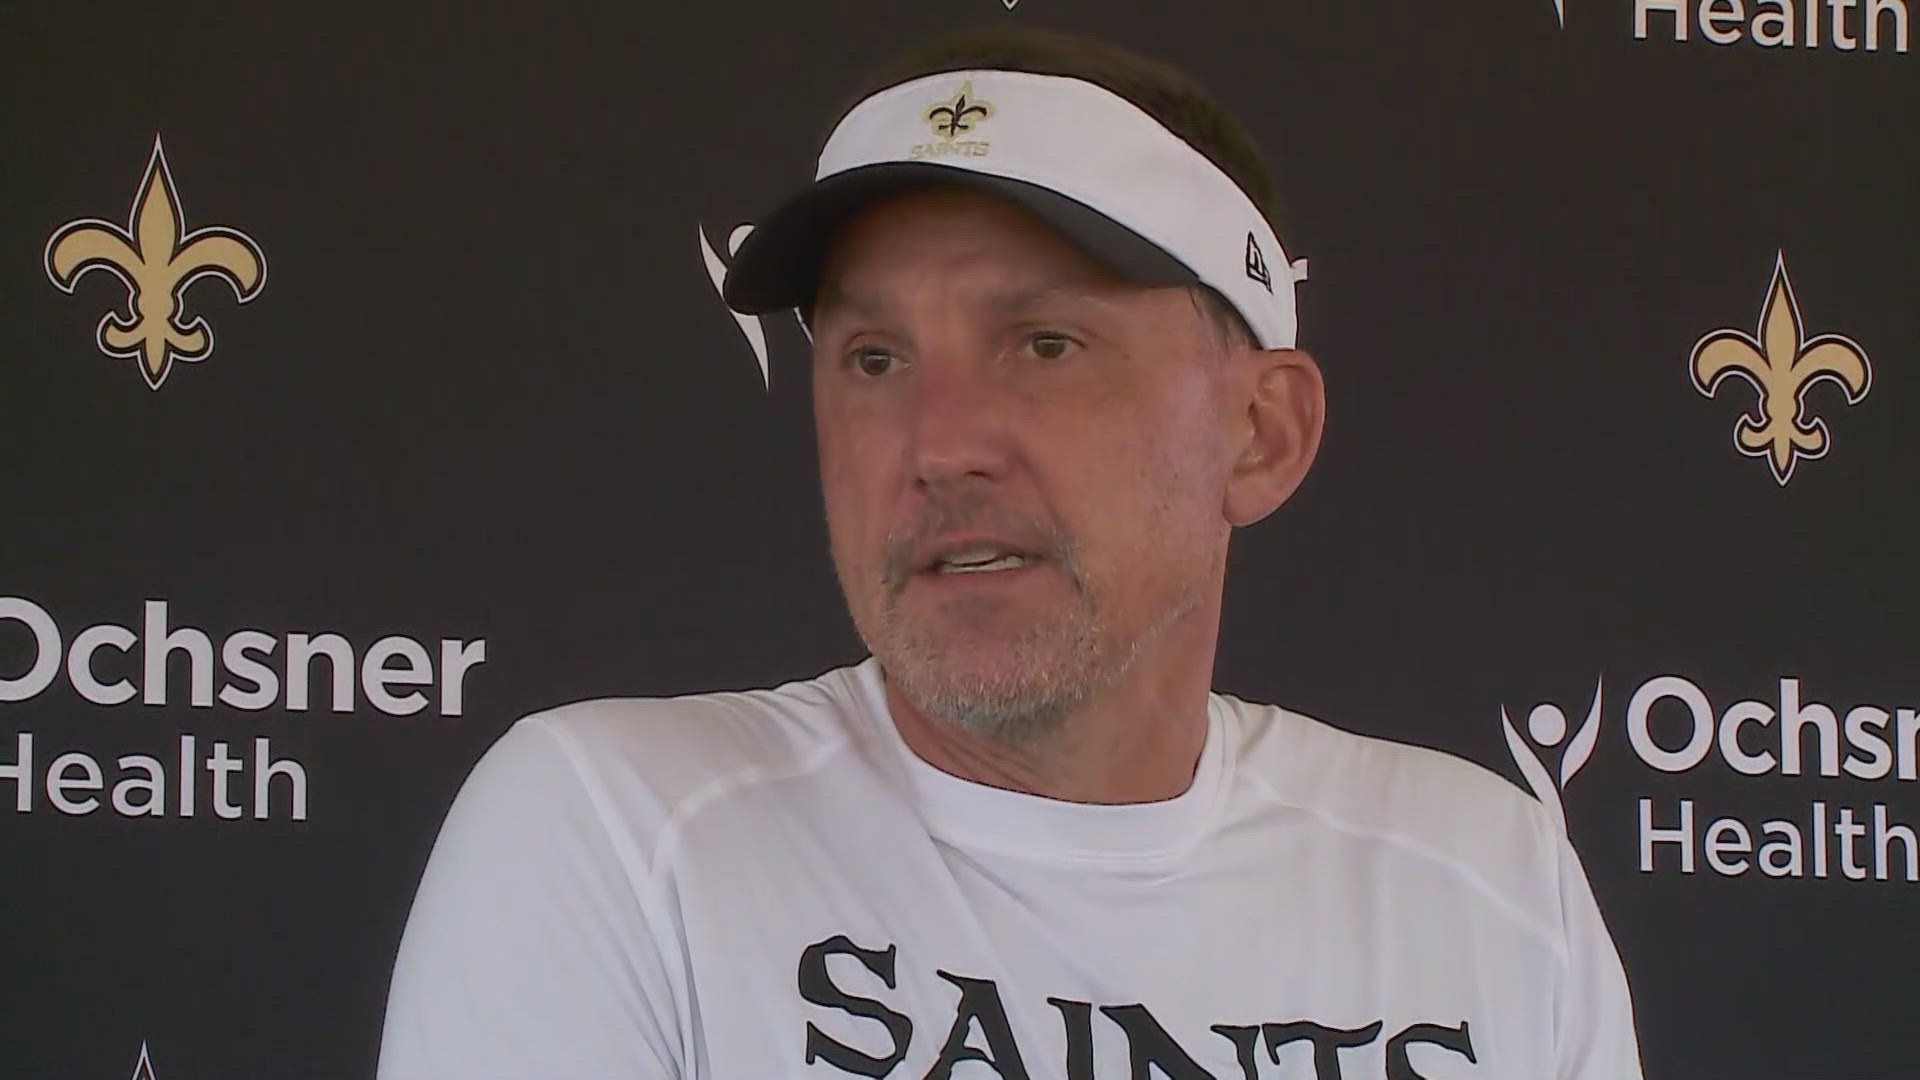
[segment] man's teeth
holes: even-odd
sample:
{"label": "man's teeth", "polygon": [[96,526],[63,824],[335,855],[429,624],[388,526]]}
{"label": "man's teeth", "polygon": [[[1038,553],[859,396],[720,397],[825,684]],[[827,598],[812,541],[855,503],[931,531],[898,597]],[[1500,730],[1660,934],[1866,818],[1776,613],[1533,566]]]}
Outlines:
{"label": "man's teeth", "polygon": [[1028,560],[1020,555],[995,551],[968,551],[941,560],[937,568],[939,573],[971,573],[1010,569],[1026,565]]}

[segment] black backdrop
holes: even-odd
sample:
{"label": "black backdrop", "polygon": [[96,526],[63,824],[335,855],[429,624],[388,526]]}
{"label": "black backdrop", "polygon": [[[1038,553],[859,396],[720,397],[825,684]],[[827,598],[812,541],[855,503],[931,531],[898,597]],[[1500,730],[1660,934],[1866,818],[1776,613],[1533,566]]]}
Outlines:
{"label": "black backdrop", "polygon": [[[1238,539],[1216,684],[1365,731],[1444,747],[1527,783],[1520,762],[1572,760],[1563,804],[1634,988],[1649,1077],[1919,1077],[1917,885],[1898,828],[1920,828],[1910,746],[1919,694],[1914,346],[1920,344],[1919,61],[1898,35],[1920,4],[1885,4],[1870,51],[1860,8],[1819,11],[1819,44],[1766,47],[1764,25],[1649,12],[1640,37],[1632,1],[1553,0],[1207,2],[756,2],[544,10],[409,6],[361,11],[141,5],[4,8],[7,198],[0,213],[4,529],[0,529],[0,913],[0,1075],[124,1078],[145,1049],[156,1078],[369,1075],[395,946],[437,823],[471,762],[518,714],[567,699],[775,684],[859,657],[824,555],[801,338],[791,319],[765,319],[770,376],[715,293],[701,255],[798,179],[843,96],[879,58],[941,29],[1006,21],[1085,30],[1190,68],[1250,123],[1276,169],[1289,249],[1311,259],[1302,337],[1328,370],[1332,420],[1319,466],[1293,504]],[[68,649],[92,625],[125,626],[142,643],[91,654],[95,678],[153,692],[142,662],[153,600],[209,638],[215,689],[233,684],[218,655],[237,630],[274,638],[337,632],[357,660],[390,634],[418,640],[439,672],[441,639],[486,643],[457,714],[384,712],[356,685],[348,712],[329,708],[322,660],[312,709],[193,706],[188,650],[166,660],[167,704],[90,702],[32,632],[38,610]],[[205,315],[218,345],[158,378],[95,346],[94,323],[129,300],[115,273],[87,273],[65,294],[46,265],[55,232],[83,217],[125,228],[157,135],[186,229],[227,225],[258,245],[266,281],[247,304],[212,277],[184,290],[184,320]],[[1829,451],[1779,476],[1730,434],[1760,395],[1736,376],[1703,396],[1688,369],[1695,343],[1719,329],[1755,335],[1781,259],[1809,338],[1842,334],[1872,363],[1868,390],[1812,384],[1802,408],[1829,425]],[[1816,722],[1801,775],[1737,772],[1713,740],[1696,766],[1665,772],[1634,749],[1628,699],[1662,675],[1696,688],[1716,718],[1743,698],[1780,709],[1783,683],[1833,710],[1840,775],[1820,776]],[[1796,823],[1807,844],[1799,874],[1715,870],[1703,834],[1720,817],[1740,820],[1758,848],[1769,819]],[[150,755],[167,773],[160,815],[131,816],[110,803],[127,755]],[[304,774],[304,817],[283,767],[255,817],[255,740]],[[1656,758],[1692,736],[1679,696],[1648,710]],[[207,755],[230,747],[234,820],[219,816]],[[1641,799],[1656,831],[1694,815],[1690,874],[1679,842],[1644,844]],[[196,814],[178,812],[180,736],[193,735]],[[1781,750],[1780,721],[1736,728],[1736,751]],[[1831,831],[1841,807],[1872,826],[1852,841]],[[1591,759],[1574,753],[1597,691]]]}

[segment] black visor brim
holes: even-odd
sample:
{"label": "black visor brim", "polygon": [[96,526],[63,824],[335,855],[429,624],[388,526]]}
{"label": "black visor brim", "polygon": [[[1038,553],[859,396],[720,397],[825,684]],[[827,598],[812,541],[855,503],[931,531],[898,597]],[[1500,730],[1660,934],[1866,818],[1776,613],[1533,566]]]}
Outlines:
{"label": "black visor brim", "polygon": [[936,184],[958,184],[997,195],[1018,204],[1121,277],[1144,285],[1185,285],[1199,282],[1198,276],[1181,261],[1132,230],[1083,203],[1040,185],[933,162],[891,162],[852,169],[821,179],[780,206],[747,236],[730,264],[721,292],[726,303],[741,314],[762,314],[790,309],[809,309],[814,301],[827,248],[843,227],[864,208],[885,197]]}

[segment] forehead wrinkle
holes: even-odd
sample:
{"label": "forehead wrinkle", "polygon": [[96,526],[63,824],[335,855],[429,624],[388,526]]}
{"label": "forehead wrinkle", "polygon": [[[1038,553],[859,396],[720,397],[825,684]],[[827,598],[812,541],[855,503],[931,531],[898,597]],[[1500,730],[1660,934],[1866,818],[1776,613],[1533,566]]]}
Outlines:
{"label": "forehead wrinkle", "polygon": [[[841,310],[858,316],[877,317],[893,313],[898,300],[890,286],[909,276],[937,279],[946,304],[977,303],[997,315],[1029,308],[1054,298],[1093,300],[1113,309],[1128,283],[1027,210],[1000,198],[959,187],[938,186],[885,199],[849,221],[825,252],[816,311]],[[872,275],[880,279],[861,289],[859,279]],[[903,237],[925,241],[896,247]]]}
{"label": "forehead wrinkle", "polygon": [[[1115,288],[1101,283],[1052,283],[1016,288],[998,287],[970,288],[965,269],[954,268],[943,271],[926,271],[923,276],[944,278],[940,306],[952,310],[974,307],[998,318],[1013,318],[1051,302],[1063,301],[1088,303],[1110,312],[1121,307]],[[838,281],[824,284],[812,313],[816,322],[834,315],[850,315],[870,320],[881,320],[894,314],[899,304],[884,289],[872,290],[848,286]]]}
{"label": "forehead wrinkle", "polygon": [[817,321],[829,315],[847,313],[869,318],[875,318],[885,314],[890,306],[884,296],[850,289],[837,281],[829,280],[823,282],[812,310],[813,321]]}
{"label": "forehead wrinkle", "polygon": [[1116,312],[1122,307],[1120,290],[1106,283],[1084,282],[1072,282],[996,292],[986,297],[985,306],[997,315],[1006,316],[1018,315],[1051,302],[1062,301],[1089,303],[1105,311]]}

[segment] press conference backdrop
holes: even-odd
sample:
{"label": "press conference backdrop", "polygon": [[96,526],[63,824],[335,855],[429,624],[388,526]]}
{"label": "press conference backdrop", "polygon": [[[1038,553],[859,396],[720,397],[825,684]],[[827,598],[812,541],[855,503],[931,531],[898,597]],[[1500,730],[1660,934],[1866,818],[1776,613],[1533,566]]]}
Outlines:
{"label": "press conference backdrop", "polygon": [[1,1076],[63,1078],[353,1077],[373,1071],[390,964],[440,818],[473,761],[519,714],[568,699],[777,685],[860,657],[824,551],[803,336],[791,318],[731,315],[714,285],[743,229],[798,178],[848,92],[877,61],[944,29],[997,23],[1077,29],[1160,55],[1195,73],[1250,125],[1277,172],[1283,238],[1308,264],[1302,339],[1326,367],[1331,413],[1322,457],[1297,499],[1236,541],[1216,685],[1365,732],[1442,747],[1497,770],[1547,803],[1583,857],[1630,974],[1650,1078],[1919,1077],[1920,585],[1916,572],[1920,311],[1919,3],[1896,0],[1145,1],[723,2],[490,11],[466,6],[10,5],[1,36],[9,150],[0,262],[5,529],[0,529]]}

